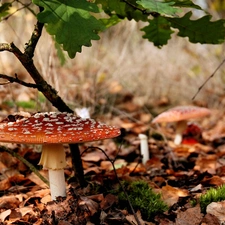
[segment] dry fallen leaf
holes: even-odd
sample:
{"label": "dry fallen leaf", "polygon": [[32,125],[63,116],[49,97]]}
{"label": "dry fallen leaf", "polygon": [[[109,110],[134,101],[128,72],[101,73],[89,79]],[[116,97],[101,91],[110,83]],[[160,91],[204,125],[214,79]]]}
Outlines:
{"label": "dry fallen leaf", "polygon": [[19,211],[21,213],[22,217],[29,213],[29,214],[34,215],[35,215],[34,211],[33,210],[33,206],[31,203],[31,205],[24,207],[22,207],[16,210]]}
{"label": "dry fallen leaf", "polygon": [[165,201],[167,205],[171,206],[176,203],[177,203],[177,202],[180,196],[181,197],[185,197],[189,195],[189,194],[188,190],[184,189],[177,188],[167,185],[165,186],[163,186],[161,190],[162,197],[164,201]]}
{"label": "dry fallen leaf", "polygon": [[176,220],[175,225],[199,225],[203,217],[203,214],[201,212],[200,207],[198,204],[196,207],[187,209],[186,211],[180,211],[177,215],[177,216]]}
{"label": "dry fallen leaf", "polygon": [[100,204],[101,209],[106,210],[111,207],[111,206],[117,202],[118,202],[118,201],[117,197],[111,194],[107,194],[103,199]]}
{"label": "dry fallen leaf", "polygon": [[87,216],[91,216],[95,214],[98,210],[99,206],[98,203],[97,203],[89,198],[87,197],[80,196],[80,200],[78,202],[79,206],[81,209],[82,210],[85,212],[87,212]]}
{"label": "dry fallen leaf", "polygon": [[12,195],[8,196],[2,196],[0,199],[0,209],[11,209],[16,208],[20,205],[21,201],[16,197]]}
{"label": "dry fallen leaf", "polygon": [[[141,225],[154,225],[153,223],[145,221],[142,219],[140,211],[138,211],[137,210],[136,215]],[[129,214],[129,215],[126,216],[126,220],[130,223],[129,224],[139,225],[138,224],[134,216],[134,215]]]}
{"label": "dry fallen leaf", "polygon": [[225,137],[225,130],[224,126],[225,122],[225,118],[218,120],[215,126],[211,129],[203,132],[202,135],[204,139],[205,140],[209,141],[213,141],[220,138]]}
{"label": "dry fallen leaf", "polygon": [[224,184],[225,183],[224,181],[221,177],[217,176],[211,176],[213,177],[203,179],[201,183],[206,186],[220,186]]}
{"label": "dry fallen leaf", "polygon": [[[32,172],[32,173],[27,176],[27,178],[37,185],[42,188],[46,188],[49,186],[47,184],[42,181],[38,176],[37,178],[37,175]],[[42,172],[42,171],[39,172],[43,175],[44,175]]]}
{"label": "dry fallen leaf", "polygon": [[201,155],[197,158],[196,162],[196,166],[195,164],[194,170],[199,170],[200,172],[204,172],[206,171],[212,174],[215,174],[216,173],[216,169],[220,166],[217,161],[218,157],[215,155]]}
{"label": "dry fallen leaf", "polygon": [[106,156],[104,155],[105,154],[99,151],[93,151],[95,152],[90,152],[86,153],[83,157],[82,155],[82,160],[86,161],[99,162],[101,160],[105,160],[106,158]]}
{"label": "dry fallen leaf", "polygon": [[4,211],[1,213],[0,214],[0,221],[4,222],[7,217],[11,214],[11,209],[7,209],[9,210]]}
{"label": "dry fallen leaf", "polygon": [[225,205],[225,201],[220,201],[222,202],[213,202],[208,205],[206,209],[206,212],[215,216],[219,220],[222,225],[225,220],[225,209],[224,211]]}

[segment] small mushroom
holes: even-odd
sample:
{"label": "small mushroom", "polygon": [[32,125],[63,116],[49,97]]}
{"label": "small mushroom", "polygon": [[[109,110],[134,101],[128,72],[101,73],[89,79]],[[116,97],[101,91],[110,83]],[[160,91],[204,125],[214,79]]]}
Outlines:
{"label": "small mushroom", "polygon": [[148,141],[148,137],[144,134],[139,134],[138,136],[140,140],[140,150],[142,157],[142,163],[145,164],[149,159],[149,152]]}
{"label": "small mushroom", "polygon": [[152,123],[161,123],[166,122],[164,123],[173,122],[177,122],[176,127],[174,143],[177,145],[179,145],[182,141],[182,132],[186,129],[187,125],[187,120],[191,119],[200,118],[207,116],[211,114],[211,111],[208,109],[203,107],[191,106],[179,106],[172,108],[160,114],[156,117],[153,119]]}
{"label": "small mushroom", "polygon": [[103,124],[92,119],[86,118],[87,119],[81,118],[69,113],[62,113],[51,112],[47,113],[37,113],[30,116],[19,116],[15,115],[3,120],[0,124],[0,142],[22,143],[33,144],[41,144],[43,145],[41,158],[39,164],[43,166],[44,169],[48,169],[49,173],[49,179],[51,195],[52,199],[55,200],[57,196],[66,197],[66,187],[64,173],[64,169],[66,165],[66,159],[63,144],[68,143],[81,143],[116,137],[116,136],[120,135],[120,130],[117,128]]}

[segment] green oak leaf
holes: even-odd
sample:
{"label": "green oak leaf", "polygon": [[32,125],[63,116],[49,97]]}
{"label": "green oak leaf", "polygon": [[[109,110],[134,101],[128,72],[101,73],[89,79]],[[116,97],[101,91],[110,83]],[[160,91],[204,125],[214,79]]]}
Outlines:
{"label": "green oak leaf", "polygon": [[63,50],[62,46],[58,43],[55,41],[55,48],[57,52],[57,55],[60,61],[60,64],[63,65],[66,63],[66,59],[65,52]]}
{"label": "green oak leaf", "polygon": [[202,10],[202,8],[198,5],[194,4],[191,0],[165,0],[165,2],[172,2],[174,3],[173,6],[179,7],[192,8]]}
{"label": "green oak leaf", "polygon": [[104,10],[106,14],[111,15],[115,15],[115,13],[118,17],[122,18],[125,18],[126,16],[125,9],[126,5],[125,3],[120,1],[121,0],[96,0],[95,3],[97,4],[101,4],[103,9]]}
{"label": "green oak leaf", "polygon": [[149,41],[153,42],[155,46],[160,47],[167,44],[168,41],[171,37],[171,35],[173,32],[170,27],[170,23],[163,17],[159,16],[153,19],[148,21],[149,23],[149,25],[141,29],[141,30],[145,32],[145,35],[143,35],[143,38],[147,38]]}
{"label": "green oak leaf", "polygon": [[35,4],[44,8],[42,12],[37,15],[39,21],[46,24],[46,29],[49,34],[53,35],[56,42],[62,45],[64,50],[67,51],[70,58],[74,58],[77,52],[81,52],[82,46],[91,46],[91,40],[99,40],[100,38],[97,32],[104,30],[104,25],[101,21],[96,19],[91,13],[99,13],[99,9],[96,5],[85,0],[33,0],[34,4]]}
{"label": "green oak leaf", "polygon": [[115,15],[110,16],[112,17],[106,18],[101,19],[101,20],[104,24],[106,28],[108,28],[117,24],[123,20],[117,17],[119,16]]}
{"label": "green oak leaf", "polygon": [[157,0],[140,0],[136,2],[143,7],[145,9],[151,12],[155,12],[160,14],[161,15],[168,15],[173,16],[177,13],[181,12],[181,10],[175,7],[174,6],[175,2],[174,1],[168,2],[164,2]]}
{"label": "green oak leaf", "polygon": [[141,21],[139,20],[146,21],[147,21],[148,15],[146,14],[142,14],[144,13],[137,8],[140,7],[136,2],[136,0],[129,0],[129,5],[126,1],[116,0],[95,0],[95,3],[101,5],[104,12],[110,16],[114,15],[121,19],[128,18],[126,19],[130,20],[134,19],[136,21]]}
{"label": "green oak leaf", "polygon": [[202,18],[195,20],[191,20],[190,18],[192,14],[192,12],[187,12],[183,17],[179,18],[167,18],[167,19],[171,24],[171,26],[178,29],[179,30],[178,35],[179,36],[184,37],[188,37],[190,42],[194,43],[209,44],[220,44],[224,42],[225,32],[225,20],[210,21],[212,16],[208,15],[202,17]]}
{"label": "green oak leaf", "polygon": [[10,4],[12,3],[3,3],[0,7],[0,18],[2,18],[8,15],[9,14],[9,10],[12,5]]}

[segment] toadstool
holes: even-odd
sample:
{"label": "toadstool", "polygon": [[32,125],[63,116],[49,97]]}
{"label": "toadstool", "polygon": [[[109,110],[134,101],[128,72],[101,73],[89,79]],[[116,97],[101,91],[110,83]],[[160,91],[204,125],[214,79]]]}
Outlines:
{"label": "toadstool", "polygon": [[55,200],[57,196],[66,197],[66,187],[64,175],[64,168],[66,165],[66,159],[63,144],[68,143],[81,143],[116,137],[116,136],[120,135],[120,130],[117,128],[103,124],[92,119],[78,117],[70,113],[62,113],[50,112],[48,113],[37,113],[30,116],[22,116],[12,115],[0,122],[0,142],[22,143],[33,144],[41,144],[43,145],[41,157],[39,164],[43,166],[44,169],[48,169],[49,173],[49,179],[51,195],[52,199]]}
{"label": "toadstool", "polygon": [[152,123],[160,123],[167,122],[165,123],[172,122],[177,122],[176,127],[174,143],[177,145],[179,145],[182,141],[182,132],[186,129],[187,125],[187,120],[191,119],[200,118],[210,115],[211,111],[207,108],[194,106],[179,106],[172,108],[160,114],[156,117],[153,119]]}

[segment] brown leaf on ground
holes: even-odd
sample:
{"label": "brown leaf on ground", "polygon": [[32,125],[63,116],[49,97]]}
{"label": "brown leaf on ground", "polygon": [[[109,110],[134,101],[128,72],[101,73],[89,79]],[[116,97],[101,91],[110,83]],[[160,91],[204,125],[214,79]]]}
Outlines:
{"label": "brown leaf on ground", "polygon": [[175,224],[176,225],[199,225],[203,217],[203,213],[202,215],[199,204],[198,206],[194,207],[195,208],[190,208],[183,212],[182,211],[178,212],[177,217]]}
{"label": "brown leaf on ground", "polygon": [[167,205],[171,206],[178,201],[179,197],[185,197],[189,195],[189,194],[188,190],[176,188],[168,185],[167,185],[163,187],[162,186],[161,192],[163,200],[167,203]]}
{"label": "brown leaf on ground", "polygon": [[206,209],[206,212],[209,214],[213,215],[219,220],[221,224],[225,221],[225,201],[221,201],[223,202],[213,202],[208,205]]}
{"label": "brown leaf on ground", "polygon": [[99,206],[98,203],[97,203],[91,199],[90,198],[81,196],[79,202],[78,200],[78,204],[79,206],[81,211],[86,212],[84,213],[88,216],[91,216],[95,214],[98,210]]}
{"label": "brown leaf on ground", "polygon": [[17,197],[13,196],[9,195],[11,196],[2,196],[0,199],[0,209],[14,209],[18,207],[21,202]]}
{"label": "brown leaf on ground", "polygon": [[104,155],[105,154],[99,151],[95,151],[93,152],[89,152],[87,153],[83,156],[82,157],[83,160],[86,161],[99,162],[101,160],[105,160],[106,158],[106,156]]}
{"label": "brown leaf on ground", "polygon": [[118,201],[117,197],[111,194],[107,194],[109,195],[106,195],[104,199],[101,201],[100,205],[101,209],[105,210],[104,211],[108,209],[113,205],[118,202]]}
{"label": "brown leaf on ground", "polygon": [[[49,186],[47,184],[42,181],[38,176],[37,178],[37,175],[32,172],[32,173],[27,176],[27,178],[38,186],[42,188],[46,188]],[[41,170],[40,172],[43,176],[47,175],[44,173],[43,174]]]}
{"label": "brown leaf on ground", "polygon": [[215,126],[211,129],[203,132],[202,135],[205,140],[209,141],[213,141],[220,138],[225,137],[225,130],[224,126],[225,122],[225,118],[221,118],[223,119],[218,120]]}
{"label": "brown leaf on ground", "polygon": [[218,219],[218,217],[217,219],[214,215],[207,213],[202,220],[202,221],[201,225],[220,225],[220,223]]}
{"label": "brown leaf on ground", "polygon": [[218,219],[219,218],[215,218],[217,217],[211,214],[209,214],[207,213],[204,217],[202,221],[200,222],[202,222],[201,225],[220,225],[220,223]]}
{"label": "brown leaf on ground", "polygon": [[145,165],[147,169],[153,168],[156,169],[161,169],[163,165],[163,164],[159,158],[155,157],[151,157],[146,163],[146,165]]}
{"label": "brown leaf on ground", "polygon": [[[138,223],[139,221],[140,225],[154,225],[153,223],[145,221],[142,219],[140,211],[138,211],[137,210],[136,215],[138,219]],[[130,224],[138,225],[136,218],[135,219],[134,215],[128,215],[127,214],[126,219],[129,223]]]}
{"label": "brown leaf on ground", "polygon": [[4,222],[9,215],[10,215],[12,211],[13,210],[9,209],[5,211],[4,210],[1,214],[0,212],[0,221]]}
{"label": "brown leaf on ground", "polygon": [[206,186],[220,186],[224,184],[225,182],[221,177],[217,176],[213,176],[209,178],[204,178],[201,183],[202,184]]}
{"label": "brown leaf on ground", "polygon": [[200,172],[204,172],[206,171],[212,174],[215,174],[216,172],[216,170],[219,166],[217,160],[217,156],[215,155],[201,155],[203,156],[199,156],[199,157],[196,161],[196,166],[195,164],[194,170],[199,170]]}
{"label": "brown leaf on ground", "polygon": [[5,179],[1,181],[0,182],[0,191],[8,190],[12,185],[10,181],[8,180],[10,179]]}

